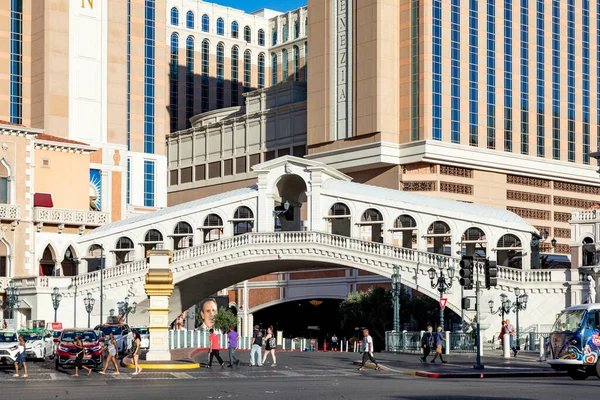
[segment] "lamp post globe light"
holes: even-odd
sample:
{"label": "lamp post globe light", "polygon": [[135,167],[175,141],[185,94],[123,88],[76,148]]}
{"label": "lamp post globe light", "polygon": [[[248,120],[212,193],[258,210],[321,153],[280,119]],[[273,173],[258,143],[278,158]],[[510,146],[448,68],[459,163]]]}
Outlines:
{"label": "lamp post globe light", "polygon": [[516,324],[517,346],[517,350],[520,350],[519,321],[519,311],[523,311],[526,310],[528,299],[528,295],[523,291],[517,287],[515,290],[515,294],[516,298],[514,304],[513,302],[513,307],[516,314]]}
{"label": "lamp post globe light", "polygon": [[392,284],[392,291],[394,312],[393,321],[393,328],[395,332],[399,332],[400,328],[399,326],[400,320],[399,322],[400,302],[401,284],[400,282],[401,278],[400,273],[400,269],[398,265],[393,265]]}
{"label": "lamp post globe light", "polygon": [[[428,273],[431,284],[432,289],[437,289],[440,294],[440,300],[442,299],[444,294],[452,287],[452,282],[454,278],[455,272],[454,267],[450,267],[446,268],[447,276],[444,273],[444,268],[442,265],[443,257],[439,256],[437,258],[439,273],[433,267],[428,270]],[[444,310],[442,309],[440,303],[440,325],[444,330]]]}
{"label": "lamp post globe light", "polygon": [[119,315],[125,318],[125,322],[128,323],[128,316],[130,313],[135,314],[137,306],[136,302],[131,303],[131,306],[129,303],[129,296],[126,296],[123,302],[118,302],[117,304]]}
{"label": "lamp post globe light", "polygon": [[100,322],[98,323],[102,324],[103,322],[103,277],[105,266],[104,248],[103,245],[99,245],[101,250],[100,253]]}
{"label": "lamp post globe light", "polygon": [[54,322],[57,322],[57,311],[59,307],[60,303],[62,299],[62,294],[59,293],[59,291],[58,287],[54,287],[52,292],[51,295],[52,303],[54,310]]}
{"label": "lamp post globe light", "polygon": [[20,308],[20,288],[16,287],[16,284],[14,280],[11,280],[7,286],[5,290],[6,295],[8,303],[7,307],[9,311],[10,318],[14,318],[14,310]]}
{"label": "lamp post globe light", "polygon": [[94,307],[95,301],[95,300],[90,292],[87,292],[87,295],[83,300],[85,308],[88,314],[88,328],[90,328],[90,315]]}
{"label": "lamp post globe light", "polygon": [[501,313],[501,319],[504,320],[504,318],[505,314],[509,314],[512,307],[511,300],[509,300],[507,295],[504,293],[500,294],[501,299],[501,303],[497,310],[494,310],[494,301],[490,300],[488,303],[490,309],[490,313],[493,315],[500,313]]}

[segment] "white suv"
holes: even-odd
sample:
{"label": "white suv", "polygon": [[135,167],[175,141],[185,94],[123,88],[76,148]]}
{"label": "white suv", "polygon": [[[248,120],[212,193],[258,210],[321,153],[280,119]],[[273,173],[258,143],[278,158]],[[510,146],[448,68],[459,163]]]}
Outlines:
{"label": "white suv", "polygon": [[17,333],[13,331],[0,330],[0,361],[6,363],[14,363],[18,354],[18,345],[19,345]]}
{"label": "white suv", "polygon": [[26,343],[26,352],[28,358],[32,358],[44,360],[55,356],[54,340],[50,331],[46,329],[38,328],[39,329],[21,330],[18,333],[23,336]]}

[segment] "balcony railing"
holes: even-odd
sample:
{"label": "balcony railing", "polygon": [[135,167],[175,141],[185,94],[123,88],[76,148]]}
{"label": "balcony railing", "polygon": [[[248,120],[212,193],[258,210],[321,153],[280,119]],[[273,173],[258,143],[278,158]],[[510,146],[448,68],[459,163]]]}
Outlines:
{"label": "balcony railing", "polygon": [[576,211],[571,213],[572,215],[571,219],[574,221],[596,221],[600,220],[600,209],[594,209],[590,210],[586,210]]}
{"label": "balcony railing", "polygon": [[85,226],[99,226],[109,223],[109,213],[96,211],[87,211],[72,209],[49,208],[41,207],[34,207],[34,222],[39,223],[56,224]]}
{"label": "balcony railing", "polygon": [[20,219],[20,214],[19,207],[18,205],[10,204],[0,204],[0,220],[8,220],[15,221]]}

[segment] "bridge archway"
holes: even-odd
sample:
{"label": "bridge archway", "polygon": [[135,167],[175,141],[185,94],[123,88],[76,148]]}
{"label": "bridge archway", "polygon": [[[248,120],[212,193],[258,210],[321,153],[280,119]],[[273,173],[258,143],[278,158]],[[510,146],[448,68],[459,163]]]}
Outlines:
{"label": "bridge archway", "polygon": [[279,177],[274,186],[273,193],[275,202],[274,207],[274,211],[279,214],[274,217],[275,230],[284,231],[298,231],[302,230],[301,221],[302,223],[302,213],[306,213],[307,197],[306,198],[307,183],[301,176],[291,173]]}

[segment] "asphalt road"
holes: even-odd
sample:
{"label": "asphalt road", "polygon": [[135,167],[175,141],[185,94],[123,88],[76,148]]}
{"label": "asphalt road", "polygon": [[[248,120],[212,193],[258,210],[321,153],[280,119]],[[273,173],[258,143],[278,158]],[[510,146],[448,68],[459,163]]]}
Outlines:
{"label": "asphalt road", "polygon": [[[351,363],[359,357],[355,354],[311,353],[279,353],[277,367],[251,367],[243,364],[234,369],[217,367],[181,372],[144,371],[138,376],[131,375],[132,370],[122,369],[122,375],[100,375],[95,372],[89,377],[82,374],[78,379],[69,375],[72,371],[60,372],[54,371],[51,363],[30,363],[29,378],[12,378],[13,369],[0,366],[0,397],[8,399],[88,399],[92,398],[125,399],[270,399],[430,399],[515,399],[584,399],[596,396],[600,387],[600,378],[590,378],[585,381],[574,381],[565,377],[539,378],[439,379],[430,379],[407,375],[402,373],[418,367],[406,362],[406,370],[397,367],[386,371],[359,371]],[[393,355],[380,355],[381,360],[392,362]],[[460,364],[449,362],[448,368],[459,368]],[[247,361],[248,354],[242,353],[240,359]],[[402,356],[395,363],[402,365]]]}

